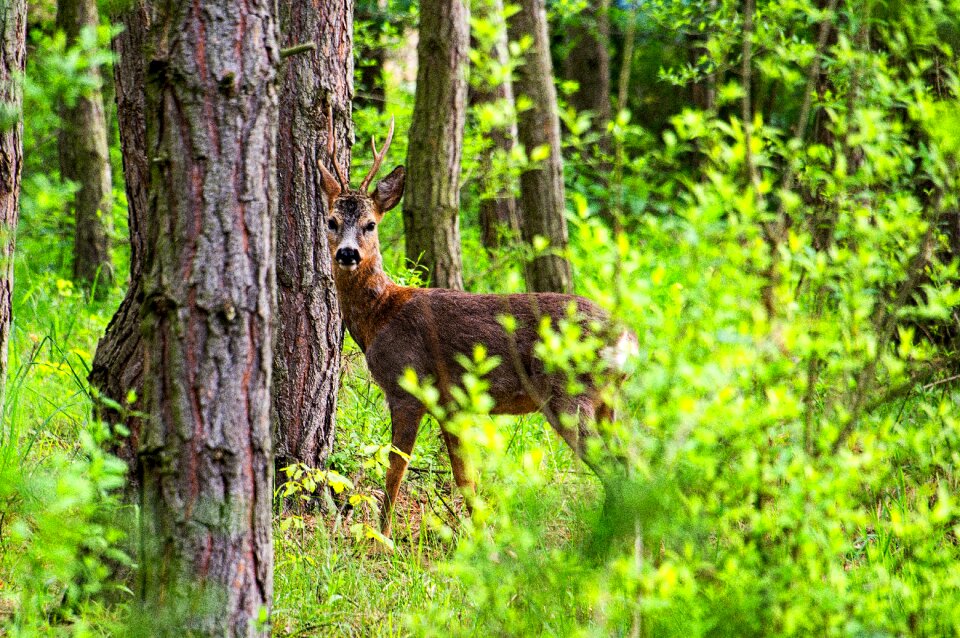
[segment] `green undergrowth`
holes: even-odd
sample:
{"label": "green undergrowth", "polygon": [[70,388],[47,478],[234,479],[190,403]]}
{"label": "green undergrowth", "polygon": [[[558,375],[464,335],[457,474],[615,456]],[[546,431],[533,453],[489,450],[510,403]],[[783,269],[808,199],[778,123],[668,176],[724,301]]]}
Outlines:
{"label": "green undergrowth", "polygon": [[[135,587],[128,567],[136,558],[130,521],[137,509],[122,504],[119,494],[123,467],[99,447],[109,432],[92,418],[92,404],[86,379],[97,342],[123,293],[116,289],[104,302],[95,302],[54,271],[39,271],[22,259],[17,262],[15,312],[5,417],[0,446],[0,622],[12,636],[122,634]],[[351,488],[334,497],[334,509],[277,504],[275,531],[275,635],[404,635],[410,632],[410,618],[434,604],[464,609],[464,593],[455,576],[441,569],[470,523],[459,495],[455,493],[445,449],[435,419],[425,419],[398,506],[392,550],[367,532],[378,529],[377,506],[382,490],[390,427],[383,395],[368,375],[360,351],[348,336],[344,356],[344,378],[339,398],[337,444],[328,467],[349,480]],[[581,504],[596,502],[596,483],[537,414],[517,419],[499,419],[513,455],[543,449],[542,467],[552,478],[550,487],[516,514],[522,519],[539,520],[550,514],[549,533],[543,537],[542,551],[567,543],[578,528]],[[485,477],[481,463],[480,495],[498,490],[497,477]],[[413,273],[397,270],[397,280],[416,281]]]}
{"label": "green undergrowth", "polygon": [[[406,374],[402,383],[429,406],[397,509],[392,540],[379,536],[377,520],[389,443],[389,414],[356,346],[346,339],[335,450],[326,468],[292,468],[276,481],[274,636],[593,636],[940,636],[960,633],[960,438],[957,333],[960,269],[949,225],[959,207],[957,2],[839,4],[832,37],[817,51],[822,2],[756,4],[751,105],[737,74],[744,51],[742,6],[728,3],[641,3],[640,36],[645,80],[635,91],[645,103],[671,93],[669,104],[622,110],[608,126],[609,155],[598,148],[587,116],[561,103],[571,260],[577,292],[595,300],[637,336],[639,352],[620,375],[610,370],[601,348],[572,321],[542,328],[537,354],[574,389],[586,375],[598,379],[619,413],[588,451],[607,474],[608,493],[539,417],[491,417],[486,377],[496,364],[480,348],[464,363],[469,370],[454,411],[438,405],[429,381]],[[73,190],[55,174],[56,103],[73,90],[81,61],[109,65],[105,31],[84,56],[65,55],[57,38],[36,36],[28,74],[23,207],[17,255],[10,370],[0,436],[0,632],[13,636],[125,635],[134,594],[136,508],[120,501],[123,467],[103,450],[108,428],[92,420],[86,376],[97,341],[123,295],[118,288],[99,304],[69,282],[70,223],[62,211]],[[537,251],[509,239],[491,255],[478,242],[479,158],[492,122],[511,114],[503,104],[470,110],[465,143],[461,215],[464,279],[472,292],[522,291],[522,259]],[[402,163],[414,96],[406,80],[387,73],[387,111],[355,110],[354,172],[364,173],[372,160],[365,140],[383,134],[391,114],[398,125],[390,163]],[[453,486],[437,419],[459,433],[480,474],[472,518]],[[425,283],[405,259],[400,209],[387,214],[379,229],[386,267],[401,284]],[[126,273],[123,234],[125,210],[114,135],[116,266]],[[528,149],[500,158],[499,175],[507,184],[544,149]],[[716,81],[715,105],[701,111],[683,102],[691,84]],[[580,12],[587,2],[557,2],[552,12]],[[806,81],[814,56],[821,56],[821,78]],[[811,88],[807,129],[797,119]],[[474,50],[473,65],[489,64]]]}

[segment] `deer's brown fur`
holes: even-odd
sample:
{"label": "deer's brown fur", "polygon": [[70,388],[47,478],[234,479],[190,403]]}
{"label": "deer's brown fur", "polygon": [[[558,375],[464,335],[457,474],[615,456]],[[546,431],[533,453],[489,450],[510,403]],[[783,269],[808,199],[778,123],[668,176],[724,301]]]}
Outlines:
{"label": "deer's brown fur", "polygon": [[[458,355],[471,356],[477,343],[484,345],[489,356],[500,357],[500,364],[487,376],[496,414],[523,414],[539,410],[576,453],[600,474],[598,466],[585,457],[587,439],[593,435],[596,419],[612,419],[612,412],[593,385],[576,397],[566,394],[567,376],[548,372],[534,353],[540,319],[547,316],[555,326],[575,306],[577,319],[588,329],[606,331],[607,319],[599,307],[579,296],[549,293],[499,295],[475,294],[451,290],[411,288],[395,284],[383,270],[376,227],[386,212],[398,203],[403,194],[404,172],[399,166],[369,193],[348,188],[321,165],[325,192],[329,200],[328,237],[344,324],[363,351],[371,374],[385,393],[391,414],[393,447],[409,457],[426,408],[398,384],[406,368],[414,370],[420,379],[433,379],[444,403],[451,401],[450,389],[458,384],[464,371],[458,362]],[[393,507],[408,463],[403,455],[391,451],[382,514],[382,531],[389,535]],[[474,487],[472,472],[461,456],[459,438],[441,423],[441,429],[447,446],[456,483],[469,499]],[[500,321],[505,314],[516,319],[516,330],[510,335]]]}

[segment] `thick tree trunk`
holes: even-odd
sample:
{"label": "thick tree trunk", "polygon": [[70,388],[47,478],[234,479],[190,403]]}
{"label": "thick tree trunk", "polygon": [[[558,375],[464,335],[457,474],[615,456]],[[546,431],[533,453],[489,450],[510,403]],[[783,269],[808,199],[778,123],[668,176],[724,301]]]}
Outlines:
{"label": "thick tree trunk", "polygon": [[272,320],[276,305],[274,226],[276,210],[276,136],[278,112],[276,69],[280,63],[273,0],[168,1],[156,4],[150,35],[145,116],[150,167],[142,334],[144,338],[144,418],[139,453],[143,473],[142,496],[141,594],[148,613],[158,620],[154,632],[214,636],[266,636],[270,629],[257,620],[269,611],[272,595],[272,540],[271,517],[273,462],[270,421],[270,387],[273,355]]}
{"label": "thick tree trunk", "polygon": [[578,82],[578,88],[570,97],[570,103],[579,111],[589,111],[593,113],[592,128],[600,137],[602,146],[608,146],[606,127],[611,118],[611,89],[610,58],[608,49],[610,37],[609,16],[609,0],[601,0],[594,6],[588,4],[573,23],[569,37],[570,49],[562,64],[565,77]]}
{"label": "thick tree trunk", "polygon": [[409,138],[407,161],[407,188],[403,206],[407,258],[412,262],[418,262],[428,272],[432,286],[447,288],[463,289],[459,231],[460,174],[467,95],[467,58],[469,46],[469,6],[465,0],[421,0],[418,52],[418,69],[415,104]]}
{"label": "thick tree trunk", "polygon": [[[511,120],[507,127],[496,127],[490,133],[490,138],[481,158],[481,165],[484,194],[480,200],[479,207],[482,243],[489,251],[499,247],[505,232],[515,235],[519,234],[520,226],[517,203],[509,184],[499,183],[494,178],[494,159],[498,153],[509,156],[515,147],[517,135],[516,122]],[[503,68],[509,63],[509,54],[506,25],[503,19],[504,9],[502,0],[482,0],[474,5],[479,16],[495,23],[497,27],[493,42],[477,43],[489,51],[490,61]],[[475,81],[472,102],[475,106],[487,103],[498,103],[508,105],[513,110],[514,100],[511,78],[487,77],[474,77]]]}
{"label": "thick tree trunk", "polygon": [[517,96],[527,96],[532,106],[519,114],[518,125],[519,139],[529,153],[541,146],[549,150],[546,160],[521,175],[521,204],[523,211],[522,235],[525,242],[532,245],[537,236],[549,241],[549,250],[540,253],[526,264],[527,287],[533,291],[571,292],[572,286],[570,264],[561,253],[567,249],[568,239],[565,211],[563,174],[557,101],[550,56],[544,0],[522,0],[520,11],[509,20],[510,40],[519,41],[525,36],[532,38],[532,44],[525,54],[522,65],[518,69],[515,87]]}
{"label": "thick tree trunk", "polygon": [[9,339],[12,315],[12,301],[15,236],[18,217],[21,176],[23,160],[22,133],[22,79],[24,71],[27,9],[25,0],[5,0],[0,3],[0,91],[0,106],[7,118],[0,120],[0,408],[3,404],[5,380],[7,376]]}
{"label": "thick tree trunk", "polygon": [[326,231],[327,199],[322,193],[317,160],[332,165],[326,154],[328,105],[332,106],[339,165],[350,170],[352,74],[352,3],[348,0],[322,2],[320,11],[299,0],[280,1],[283,48],[311,40],[319,45],[315,51],[293,56],[286,61],[280,90],[280,123],[277,154],[279,195],[277,247],[278,315],[274,361],[273,408],[277,467],[299,461],[313,467],[323,467],[333,444],[342,339],[341,320],[332,273]]}
{"label": "thick tree trunk", "polygon": [[139,466],[136,453],[141,429],[143,358],[143,345],[140,329],[140,311],[142,300],[142,275],[145,249],[147,194],[149,183],[149,166],[146,153],[145,98],[146,44],[152,9],[148,0],[135,0],[122,15],[115,18],[124,28],[112,42],[117,59],[114,68],[118,120],[128,207],[128,220],[130,247],[130,278],[126,295],[98,344],[89,377],[90,384],[106,398],[124,408],[119,411],[103,402],[97,404],[98,416],[111,423],[123,425],[130,434],[118,438],[112,451],[128,463],[129,487],[134,491],[139,485]]}
{"label": "thick tree trunk", "polygon": [[[112,285],[114,277],[111,253],[112,179],[103,100],[100,88],[100,70],[94,67],[86,71],[92,88],[77,98],[74,104],[64,104],[61,108],[61,126],[58,136],[61,177],[78,185],[73,204],[75,224],[73,260],[73,276],[76,281],[93,286],[98,298],[104,298]],[[67,46],[75,45],[84,29],[96,29],[99,24],[96,0],[58,0],[56,26],[65,34]]]}

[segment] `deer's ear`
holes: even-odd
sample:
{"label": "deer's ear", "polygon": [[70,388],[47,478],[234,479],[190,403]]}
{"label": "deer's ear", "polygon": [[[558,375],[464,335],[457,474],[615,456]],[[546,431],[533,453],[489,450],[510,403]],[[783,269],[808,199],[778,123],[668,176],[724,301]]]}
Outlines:
{"label": "deer's ear", "polygon": [[371,195],[375,202],[381,215],[385,213],[397,205],[402,197],[404,192],[405,180],[405,170],[403,166],[398,166],[388,175],[377,183]]}
{"label": "deer's ear", "polygon": [[317,164],[322,176],[322,187],[324,192],[327,196],[330,203],[331,203],[341,194],[342,188],[338,181],[323,164],[319,159]]}

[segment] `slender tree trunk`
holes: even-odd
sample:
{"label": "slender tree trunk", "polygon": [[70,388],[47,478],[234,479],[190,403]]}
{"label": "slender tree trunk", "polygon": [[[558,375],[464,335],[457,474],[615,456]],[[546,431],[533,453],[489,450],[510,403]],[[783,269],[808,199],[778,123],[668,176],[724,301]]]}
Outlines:
{"label": "slender tree trunk", "polygon": [[350,159],[353,61],[352,52],[352,3],[348,0],[324,1],[319,11],[301,0],[280,0],[282,47],[312,41],[318,44],[317,50],[287,58],[280,86],[280,123],[277,154],[279,198],[278,218],[277,271],[279,307],[274,360],[273,407],[277,466],[298,462],[321,468],[333,446],[342,336],[341,319],[331,267],[326,233],[327,199],[323,197],[317,159],[331,166],[326,155],[327,105],[332,105],[339,164],[349,171]]}
{"label": "slender tree trunk", "polygon": [[589,111],[593,113],[592,128],[600,137],[602,147],[609,152],[609,140],[605,130],[611,118],[611,87],[610,58],[608,49],[610,38],[609,15],[609,0],[601,0],[594,5],[588,4],[577,18],[569,36],[570,50],[563,62],[564,77],[578,82],[578,88],[570,97],[570,103],[579,111]]}
{"label": "slender tree trunk", "polygon": [[21,176],[23,160],[22,133],[22,79],[24,74],[27,8],[25,0],[0,0],[0,98],[0,105],[4,116],[0,121],[0,411],[3,404],[5,383],[7,375],[9,338],[12,315],[12,301],[15,236],[18,217]]}
{"label": "slender tree trunk", "polygon": [[[689,48],[690,62],[693,66],[699,64],[699,60],[710,55],[707,45],[712,29],[705,18],[716,13],[719,0],[710,0],[707,8],[702,17],[701,30],[692,36]],[[691,99],[695,108],[711,112],[716,106],[716,97],[717,75],[715,71],[691,84]],[[635,4],[631,14],[631,28],[635,30],[636,14],[636,6]]]}
{"label": "slender tree trunk", "polygon": [[522,66],[518,70],[515,87],[518,96],[526,96],[532,106],[520,113],[518,123],[519,138],[529,154],[539,147],[547,147],[547,158],[521,175],[521,203],[523,211],[522,235],[525,242],[532,245],[538,236],[549,241],[549,250],[539,253],[526,264],[527,287],[533,291],[571,292],[572,280],[570,264],[562,254],[567,248],[568,238],[565,214],[563,173],[557,100],[550,53],[544,0],[521,0],[521,10],[509,20],[510,40],[519,41],[525,36],[532,38],[532,44],[525,53]]}
{"label": "slender tree trunk", "polygon": [[467,81],[467,58],[469,46],[469,6],[465,0],[422,0],[420,10],[417,88],[407,156],[407,188],[403,209],[407,257],[412,262],[418,262],[428,272],[432,285],[445,288],[463,289],[459,231],[460,174],[466,107]]}
{"label": "slender tree trunk", "polygon": [[[379,41],[375,44],[361,51],[359,61],[360,66],[359,93],[356,98],[359,107],[372,106],[382,113],[385,108],[384,68],[387,57],[386,49],[382,46]],[[388,0],[359,0],[356,4],[357,18],[372,23],[371,32],[379,39],[382,25],[387,18]]]}
{"label": "slender tree trunk", "polygon": [[269,628],[257,621],[268,614],[272,596],[272,540],[271,517],[273,462],[270,421],[270,389],[273,354],[273,316],[276,303],[274,220],[276,216],[277,68],[280,62],[273,0],[207,0],[202,4],[185,0],[170,0],[154,5],[156,16],[150,28],[145,117],[150,168],[142,334],[144,338],[144,419],[139,454],[143,472],[142,515],[141,596],[158,635],[267,636]]}
{"label": "slender tree trunk", "polygon": [[[519,235],[520,226],[517,203],[509,184],[499,183],[494,174],[495,157],[500,154],[509,156],[515,147],[517,135],[516,121],[511,120],[507,126],[492,128],[488,145],[484,148],[481,163],[484,194],[479,204],[481,239],[487,250],[498,248],[505,231]],[[493,42],[478,43],[475,50],[481,47],[488,49],[491,62],[498,66],[506,66],[509,62],[509,55],[506,25],[503,19],[504,9],[502,0],[481,0],[474,5],[479,16],[495,23],[497,32]],[[485,103],[500,104],[514,110],[514,100],[512,82],[510,78],[489,77],[473,73],[474,89],[471,102],[477,106]]]}
{"label": "slender tree trunk", "polygon": [[[61,108],[61,126],[58,136],[61,177],[78,185],[73,204],[75,223],[73,262],[73,276],[75,280],[94,287],[98,298],[104,298],[112,285],[114,277],[110,250],[111,246],[112,182],[104,105],[100,87],[100,70],[95,67],[86,70],[91,88],[79,97],[74,104],[64,104]],[[67,47],[75,45],[84,29],[97,29],[99,22],[96,0],[58,0],[56,26],[65,34]]]}
{"label": "slender tree trunk", "polygon": [[150,4],[147,0],[136,0],[116,19],[124,28],[112,42],[117,59],[114,68],[118,120],[128,207],[128,219],[130,250],[130,271],[127,293],[97,346],[89,377],[90,384],[103,396],[121,407],[120,411],[101,401],[96,404],[98,416],[111,423],[123,425],[130,434],[118,438],[112,451],[128,463],[129,486],[133,491],[138,487],[140,474],[136,451],[138,447],[141,427],[143,360],[144,353],[140,329],[140,311],[142,300],[142,279],[145,245],[147,198],[149,183],[149,166],[146,153],[145,100],[145,84],[147,31],[152,20]]}

